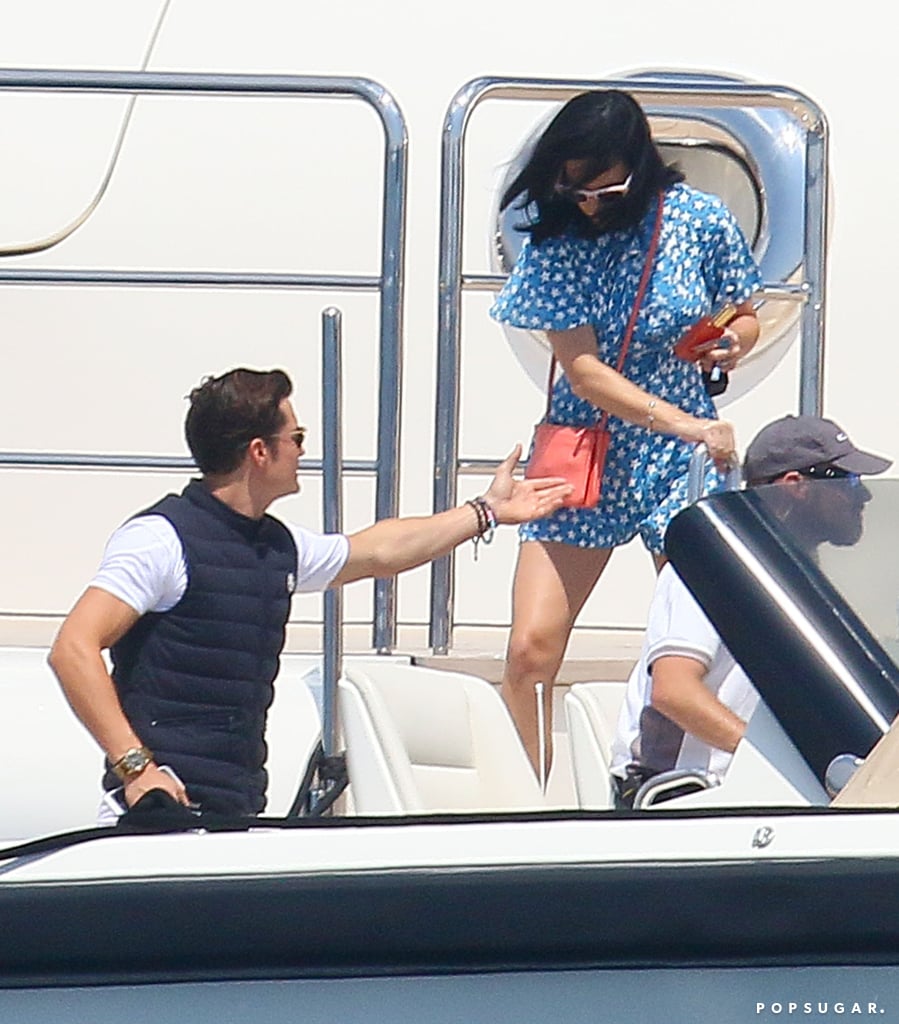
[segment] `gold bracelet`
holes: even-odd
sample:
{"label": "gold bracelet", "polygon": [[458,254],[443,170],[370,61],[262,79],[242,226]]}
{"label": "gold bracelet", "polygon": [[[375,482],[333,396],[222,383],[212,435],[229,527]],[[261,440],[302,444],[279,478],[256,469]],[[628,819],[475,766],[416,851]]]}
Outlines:
{"label": "gold bracelet", "polygon": [[652,433],[655,420],[654,411],[653,411],[657,404],[657,399],[650,399],[648,402],[648,408],[647,417],[648,421],[647,426],[648,431]]}

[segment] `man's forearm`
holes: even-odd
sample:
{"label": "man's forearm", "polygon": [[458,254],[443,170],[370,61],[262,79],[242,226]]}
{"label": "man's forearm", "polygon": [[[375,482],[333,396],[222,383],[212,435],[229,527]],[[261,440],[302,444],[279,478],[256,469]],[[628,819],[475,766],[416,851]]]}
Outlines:
{"label": "man's forearm", "polygon": [[718,749],[732,753],[745,732],[746,723],[711,693],[703,681],[705,669],[698,661],[684,657],[665,656],[654,662],[652,668],[652,706],[671,720],[687,733]]}
{"label": "man's forearm", "polygon": [[48,659],[73,710],[113,763],[128,750],[141,744],[123,711],[113,682],[106,667],[102,652],[115,644],[139,620],[138,612],[105,590],[90,586],[83,594],[62,625],[51,650]]}
{"label": "man's forearm", "polygon": [[513,473],[521,454],[521,445],[515,445],[507,457],[500,463],[489,486],[482,496],[453,509],[428,516],[385,519],[349,537],[349,553],[345,564],[332,583],[337,585],[368,577],[389,577],[445,555],[461,543],[476,536],[487,536],[495,526],[521,523],[544,517],[557,509],[572,491],[571,485],[562,477],[515,479]]}
{"label": "man's forearm", "polygon": [[[104,751],[111,764],[115,765],[126,752],[143,746],[141,738],[135,733],[122,708],[113,682],[107,671],[100,648],[68,634],[64,625],[48,659],[74,712]],[[132,806],[151,789],[163,789],[177,802],[188,805],[189,799],[185,785],[151,761],[132,775],[123,777],[124,795],[127,806]]]}
{"label": "man's forearm", "polygon": [[370,527],[349,537],[350,551],[346,564],[333,582],[339,584],[370,577],[380,578],[389,577],[447,554],[462,542],[475,536],[479,530],[477,512],[469,505],[463,505],[432,516],[381,520]]}
{"label": "man's forearm", "polygon": [[73,711],[113,763],[128,750],[141,744],[141,739],[137,736],[125,715],[99,649],[93,651],[61,638],[54,644],[48,660]]}

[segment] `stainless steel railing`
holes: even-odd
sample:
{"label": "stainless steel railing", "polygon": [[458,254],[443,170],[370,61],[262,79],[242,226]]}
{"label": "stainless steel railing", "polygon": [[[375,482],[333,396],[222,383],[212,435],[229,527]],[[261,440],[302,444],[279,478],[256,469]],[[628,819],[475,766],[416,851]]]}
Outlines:
{"label": "stainless steel railing", "polygon": [[[644,103],[656,106],[682,106],[687,101],[702,108],[731,107],[774,107],[787,111],[794,117],[806,148],[803,282],[797,286],[778,281],[765,283],[765,295],[801,303],[799,412],[819,414],[822,406],[828,181],[828,130],[825,117],[815,103],[797,91],[782,87],[729,82],[666,81],[662,75],[623,80],[577,81],[501,78],[478,78],[464,85],[451,101],[444,120],[441,180],[438,311],[437,390],[436,396],[433,495],[434,512],[457,505],[457,484],[459,472],[481,472],[495,468],[496,462],[467,462],[459,457],[460,368],[461,362],[461,304],[463,291],[497,290],[505,279],[502,275],[465,275],[462,265],[465,136],[473,110],[484,100],[564,101],[588,89],[615,88],[627,91]],[[447,654],[452,638],[454,597],[453,588],[453,553],[435,562],[431,569],[430,644],[435,654]]]}
{"label": "stainless steel railing", "polygon": [[[380,271],[379,276],[195,271],[157,271],[0,267],[0,283],[13,285],[178,287],[364,291],[379,292],[379,390],[376,459],[342,462],[343,472],[376,475],[375,514],[377,518],[397,515],[399,487],[400,387],[402,362],[407,151],[407,135],[404,117],[390,93],[377,83],[364,78],[275,75],[0,69],[0,91],[72,93],[100,93],[282,97],[357,98],[371,105],[381,122],[384,138]],[[0,467],[141,469],[190,471],[194,465],[189,458],[173,456],[0,451]],[[374,585],[373,646],[382,653],[393,649],[396,636],[396,601],[394,580],[377,580]],[[336,408],[336,398],[328,393],[334,379],[324,378],[324,405]],[[308,460],[303,467],[317,473],[323,470],[323,461]],[[334,517],[326,506],[325,522]]]}

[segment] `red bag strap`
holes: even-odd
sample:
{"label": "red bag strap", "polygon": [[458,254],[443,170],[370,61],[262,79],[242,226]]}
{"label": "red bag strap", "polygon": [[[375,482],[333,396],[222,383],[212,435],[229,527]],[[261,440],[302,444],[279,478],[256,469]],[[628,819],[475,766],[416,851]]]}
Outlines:
{"label": "red bag strap", "polygon": [[[658,196],[657,210],[654,228],[635,299],[620,350],[616,368],[619,373],[622,371],[640,307],[644,298],[653,267],[660,237],[663,215],[664,193],[660,192]],[[551,407],[552,391],[557,359],[554,353],[551,359],[547,389],[547,403],[545,417],[548,420]],[[604,427],[609,414],[604,412],[599,424]]]}

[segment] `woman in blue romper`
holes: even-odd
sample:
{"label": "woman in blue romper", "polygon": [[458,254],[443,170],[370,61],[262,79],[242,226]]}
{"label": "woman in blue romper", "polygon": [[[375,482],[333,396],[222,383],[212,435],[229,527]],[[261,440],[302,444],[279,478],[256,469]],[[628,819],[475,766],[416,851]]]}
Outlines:
{"label": "woman in blue romper", "polygon": [[[737,456],[732,425],[719,419],[704,386],[701,369],[731,370],[758,339],[758,324],[751,297],[761,286],[761,277],[736,221],[720,199],[687,186],[678,170],[665,165],[652,140],[645,114],[633,98],[617,90],[579,94],[564,105],[539,139],[528,162],[503,197],[503,209],[513,202],[530,212],[529,239],[490,313],[495,319],[525,329],[545,331],[561,370],[552,394],[550,422],[592,425],[606,409],[611,437],[599,504],[594,508],[563,508],[549,517],[523,525],[513,592],[513,617],[502,692],[539,775],[535,683],[544,682],[546,750],[551,759],[552,687],[577,615],[603,571],[614,548],[639,534],[660,568],[666,524],[686,502],[688,464],[695,444],[703,443],[720,469]],[[690,325],[729,301],[738,308],[725,333],[728,342],[705,354],[700,365],[675,356],[673,346]],[[664,193],[663,220],[656,259],[621,374],[614,369],[653,234],[659,193]]]}

